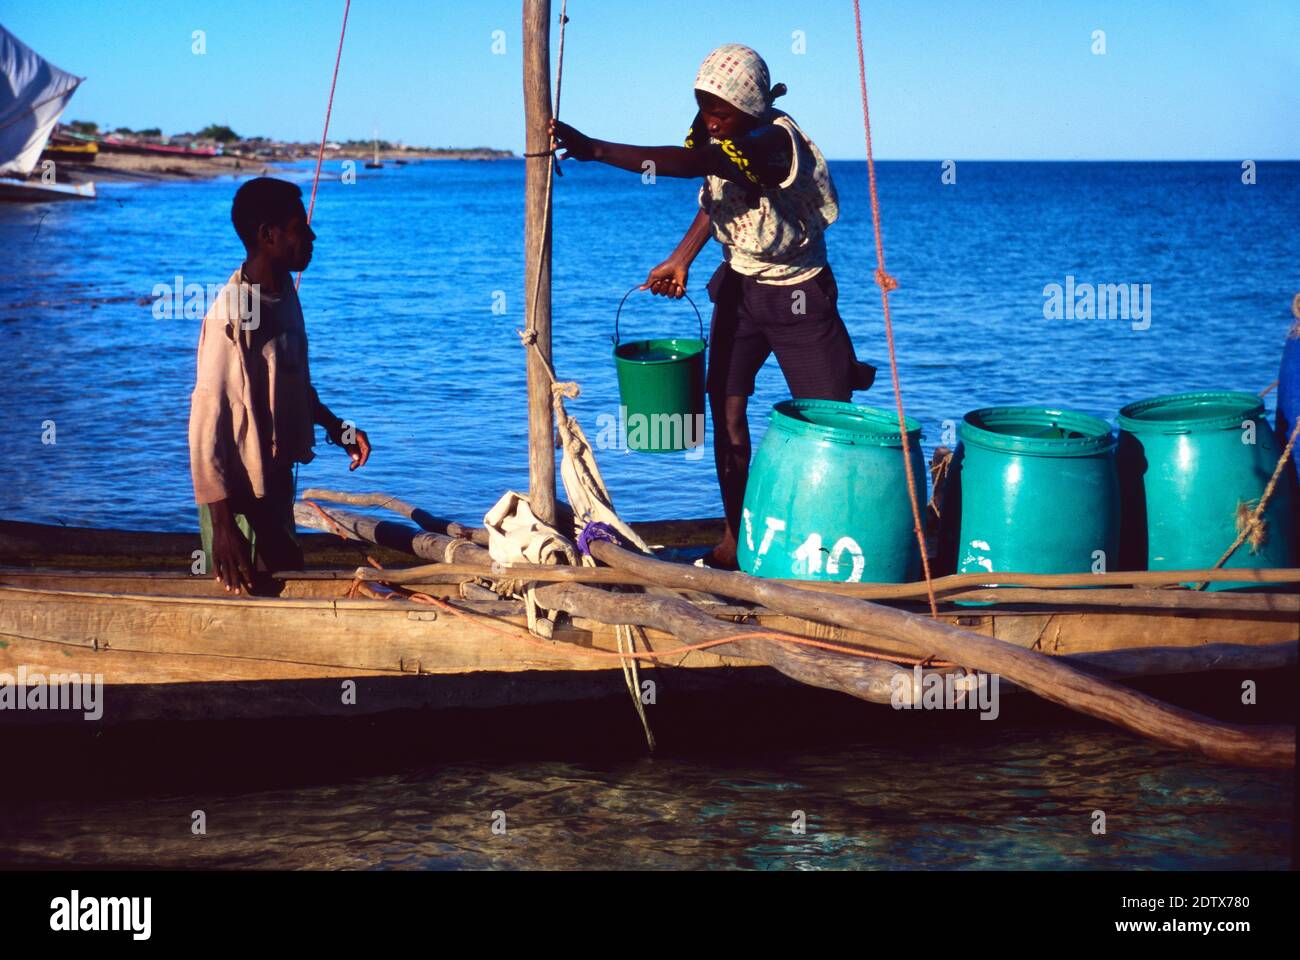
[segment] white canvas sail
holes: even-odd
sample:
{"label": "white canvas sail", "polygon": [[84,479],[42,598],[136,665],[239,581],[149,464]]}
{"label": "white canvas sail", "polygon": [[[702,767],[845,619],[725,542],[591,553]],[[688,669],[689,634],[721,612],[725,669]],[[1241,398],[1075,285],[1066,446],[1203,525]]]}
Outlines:
{"label": "white canvas sail", "polygon": [[59,116],[82,79],[55,67],[0,26],[0,175],[26,177],[34,168]]}

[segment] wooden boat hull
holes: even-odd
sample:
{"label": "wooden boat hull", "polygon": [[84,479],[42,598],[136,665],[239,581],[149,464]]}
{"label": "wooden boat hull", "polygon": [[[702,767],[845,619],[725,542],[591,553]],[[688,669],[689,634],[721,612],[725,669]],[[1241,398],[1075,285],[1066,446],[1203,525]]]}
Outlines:
{"label": "wooden boat hull", "polygon": [[0,202],[34,203],[73,200],[88,200],[97,198],[94,183],[78,184],[45,184],[38,181],[19,181],[0,178]]}
{"label": "wooden boat hull", "polygon": [[96,160],[99,151],[96,143],[55,143],[51,142],[47,144],[42,153],[42,158],[80,165],[85,164],[93,164]]}
{"label": "wooden boat hull", "polygon": [[[463,600],[455,583],[419,585],[421,592],[452,599],[461,616],[405,599],[346,598],[355,567],[345,567],[353,553],[329,536],[305,537],[309,559],[327,559],[335,568],[294,574],[278,598],[229,597],[211,581],[182,569],[143,571],[119,568],[134,560],[188,562],[193,536],[73,530],[0,522],[0,562],[25,565],[38,555],[62,568],[42,569],[15,565],[0,568],[0,679],[73,674],[103,677],[104,721],[354,715],[408,709],[496,708],[627,696],[614,627],[581,618],[563,619],[549,641],[528,634],[523,604],[512,600]],[[1107,590],[1071,590],[1053,604],[1004,602],[991,607],[940,607],[944,622],[1054,656],[1065,656],[1112,676],[1169,675],[1218,670],[1293,668],[1300,639],[1300,596],[1293,594],[1191,594],[1181,590],[1174,606],[1153,590],[1147,606],[1108,606]],[[642,677],[705,690],[780,682],[774,671],[751,660],[694,649],[641,662]],[[746,623],[861,647],[883,657],[917,657],[898,641],[700,596],[696,607],[724,622]],[[79,721],[82,715],[65,711],[0,709],[0,725]],[[670,651],[681,642],[656,630],[645,631],[649,651]],[[355,696],[346,697],[345,681],[354,681]]]}
{"label": "wooden boat hull", "polygon": [[217,148],[193,148],[170,145],[120,140],[108,138],[97,141],[98,148],[106,152],[198,158],[210,158],[218,155]]}
{"label": "wooden boat hull", "polygon": [[[473,619],[462,619],[408,600],[343,599],[346,573],[290,581],[284,598],[205,597],[181,594],[108,592],[98,587],[142,585],[150,575],[80,575],[4,571],[0,581],[0,674],[103,676],[106,721],[170,718],[344,715],[402,709],[516,706],[617,696],[625,687],[612,627],[581,619],[561,625],[549,641],[527,635],[521,604],[505,601],[456,601]],[[943,613],[946,622],[1053,655],[1103,655],[1119,673],[1182,672],[1250,666],[1273,668],[1293,665],[1299,629],[1293,603],[1274,609],[1217,612],[1161,609],[1100,613],[1083,608],[1023,609],[1010,606]],[[714,616],[864,646],[886,656],[914,654],[883,638],[719,602],[700,605]],[[749,660],[691,650],[642,666],[645,677],[654,677],[656,666],[732,677],[771,670]],[[57,711],[0,711],[0,722],[62,722],[70,717]],[[181,574],[156,578],[167,590],[210,586]],[[674,638],[652,630],[646,632],[650,651],[680,646]],[[343,697],[345,680],[355,680],[359,691],[351,703]],[[1164,652],[1164,667],[1151,660],[1157,649]],[[1241,648],[1258,651],[1259,657],[1243,659]]]}

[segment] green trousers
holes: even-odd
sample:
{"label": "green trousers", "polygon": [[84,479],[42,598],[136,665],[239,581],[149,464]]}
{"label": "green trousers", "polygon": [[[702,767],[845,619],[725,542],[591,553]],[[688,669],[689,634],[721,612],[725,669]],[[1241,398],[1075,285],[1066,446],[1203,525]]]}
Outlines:
{"label": "green trousers", "polygon": [[[232,498],[236,526],[248,544],[250,560],[254,573],[254,592],[274,591],[276,584],[269,575],[277,571],[303,569],[304,559],[297,537],[293,510],[296,497],[296,479],[292,469],[271,472],[268,476],[266,496],[261,498],[247,497]],[[213,533],[211,513],[208,504],[199,504],[198,509],[200,531],[207,572],[215,574],[212,551]]]}

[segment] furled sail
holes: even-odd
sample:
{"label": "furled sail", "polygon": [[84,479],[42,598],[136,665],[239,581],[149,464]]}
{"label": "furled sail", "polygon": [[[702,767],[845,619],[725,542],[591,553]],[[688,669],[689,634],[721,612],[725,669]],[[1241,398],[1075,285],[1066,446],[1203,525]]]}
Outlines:
{"label": "furled sail", "polygon": [[59,116],[82,79],[55,67],[0,26],[0,175],[26,177],[34,168]]}

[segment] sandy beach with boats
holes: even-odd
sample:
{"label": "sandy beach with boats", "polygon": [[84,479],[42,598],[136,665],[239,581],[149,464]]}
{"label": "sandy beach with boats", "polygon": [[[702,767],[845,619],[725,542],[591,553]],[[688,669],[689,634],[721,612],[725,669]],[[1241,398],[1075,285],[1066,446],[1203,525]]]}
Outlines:
{"label": "sandy beach with boats", "polygon": [[202,179],[226,176],[244,176],[273,169],[273,165],[251,159],[221,156],[210,157],[158,156],[105,152],[98,155],[93,164],[59,164],[60,179],[73,183],[96,182],[141,182]]}
{"label": "sandy beach with boats", "polygon": [[[59,180],[70,183],[112,183],[192,180],[260,175],[270,175],[283,164],[315,155],[304,153],[298,156],[273,159],[240,155],[194,156],[113,152],[100,150],[93,163],[59,163]],[[514,157],[510,151],[457,150],[417,150],[402,150],[393,157],[407,163],[435,160],[492,160]],[[367,158],[360,155],[344,155],[335,150],[327,152],[326,162],[336,164],[346,159],[354,159],[359,164]]]}

